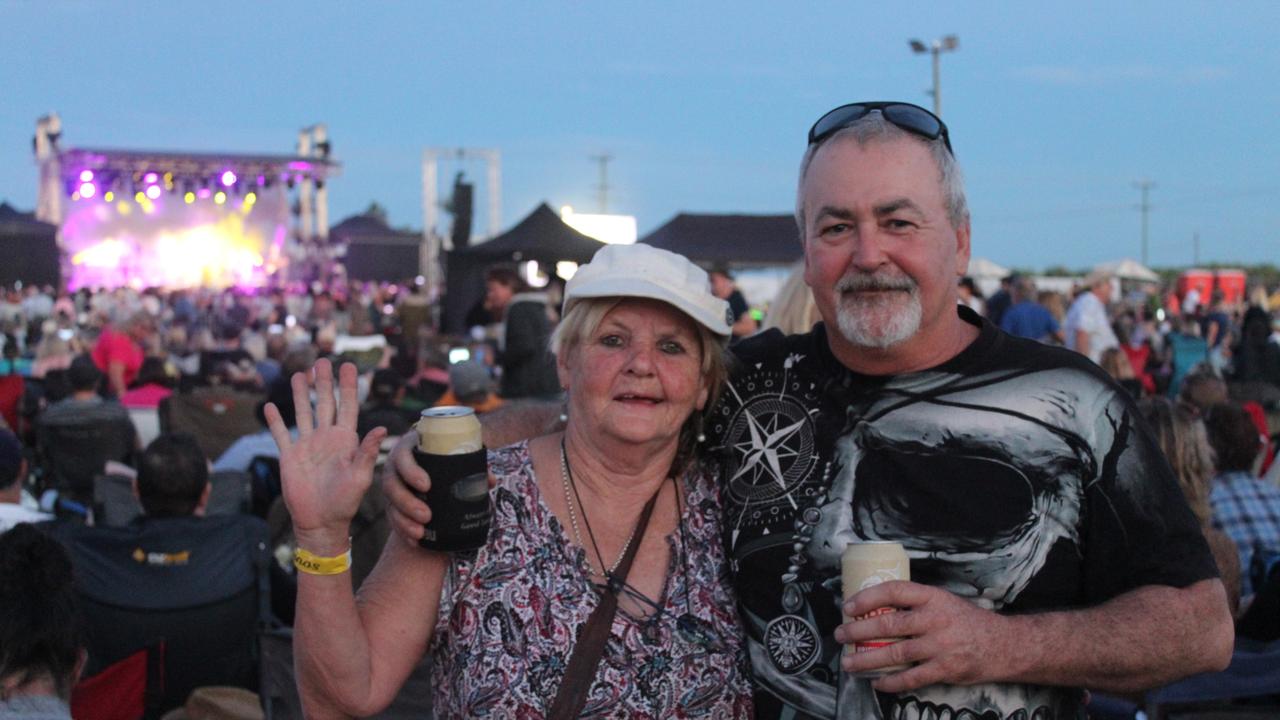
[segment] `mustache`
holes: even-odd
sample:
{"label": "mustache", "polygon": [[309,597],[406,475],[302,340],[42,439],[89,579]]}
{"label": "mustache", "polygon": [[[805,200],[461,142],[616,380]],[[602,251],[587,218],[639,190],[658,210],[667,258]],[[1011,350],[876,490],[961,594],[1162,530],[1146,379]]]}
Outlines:
{"label": "mustache", "polygon": [[873,274],[847,274],[838,281],[835,288],[839,292],[880,291],[903,291],[914,293],[918,286],[910,277],[903,275]]}

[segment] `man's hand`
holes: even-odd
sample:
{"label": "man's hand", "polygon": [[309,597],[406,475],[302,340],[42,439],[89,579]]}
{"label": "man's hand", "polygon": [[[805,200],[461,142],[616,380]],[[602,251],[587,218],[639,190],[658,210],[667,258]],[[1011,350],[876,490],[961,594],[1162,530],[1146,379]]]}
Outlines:
{"label": "man's hand", "polygon": [[383,492],[388,501],[387,516],[395,533],[410,545],[416,546],[424,533],[424,525],[430,521],[432,516],[430,508],[413,492],[425,493],[431,486],[430,478],[413,457],[412,450],[419,444],[419,436],[415,428],[401,435],[384,465],[382,483]]}
{"label": "man's hand", "polygon": [[859,617],[879,608],[892,607],[898,611],[849,622],[835,629],[835,640],[845,644],[876,639],[904,638],[892,645],[860,653],[848,652],[840,661],[845,672],[864,672],[897,665],[912,665],[908,669],[879,678],[873,684],[876,690],[884,692],[901,692],[937,683],[970,684],[997,680],[1010,675],[999,664],[1011,657],[1012,641],[1008,619],[941,589],[905,581],[891,581],[860,591],[844,604],[844,613],[850,617]]}

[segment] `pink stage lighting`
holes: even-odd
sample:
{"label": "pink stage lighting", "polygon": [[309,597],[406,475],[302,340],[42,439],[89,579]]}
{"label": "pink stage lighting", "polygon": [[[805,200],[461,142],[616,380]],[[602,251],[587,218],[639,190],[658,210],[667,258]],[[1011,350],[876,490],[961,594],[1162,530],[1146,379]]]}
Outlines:
{"label": "pink stage lighting", "polygon": [[144,177],[144,181],[149,184],[153,184],[158,182],[159,178],[158,174],[154,172],[148,172]]}
{"label": "pink stage lighting", "polygon": [[152,200],[158,199],[161,195],[162,191],[159,185],[149,185],[145,192],[146,196]]}
{"label": "pink stage lighting", "polygon": [[84,183],[92,182],[94,175],[92,171],[86,169],[81,172],[79,176],[81,181]]}
{"label": "pink stage lighting", "polygon": [[78,190],[81,197],[86,199],[94,197],[96,193],[96,188],[94,184],[90,182],[84,182],[79,186]]}
{"label": "pink stage lighting", "polygon": [[212,193],[211,189],[206,187],[201,187],[197,192],[197,197],[201,199],[207,199],[211,197]]}
{"label": "pink stage lighting", "polygon": [[237,177],[234,172],[228,170],[221,174],[221,181],[224,186],[228,187],[232,185],[237,181]]}

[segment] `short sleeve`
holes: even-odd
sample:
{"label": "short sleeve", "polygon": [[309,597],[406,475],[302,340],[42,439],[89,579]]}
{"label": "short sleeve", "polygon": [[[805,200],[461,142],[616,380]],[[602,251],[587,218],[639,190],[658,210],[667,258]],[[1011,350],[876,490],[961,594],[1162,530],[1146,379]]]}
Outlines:
{"label": "short sleeve", "polygon": [[1097,603],[1146,585],[1185,587],[1201,580],[1219,576],[1207,542],[1178,485],[1175,476],[1131,400],[1115,391],[1102,413],[1098,412],[1094,429],[1099,466],[1096,477],[1084,487],[1084,591],[1090,604]]}

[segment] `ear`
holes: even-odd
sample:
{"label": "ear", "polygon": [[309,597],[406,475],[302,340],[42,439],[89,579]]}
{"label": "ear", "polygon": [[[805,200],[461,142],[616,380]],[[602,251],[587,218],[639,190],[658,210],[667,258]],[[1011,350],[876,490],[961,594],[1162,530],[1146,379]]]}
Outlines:
{"label": "ear", "polygon": [[136,476],[131,479],[131,487],[134,498],[141,502],[139,490],[137,477]]}
{"label": "ear", "polygon": [[969,262],[971,258],[971,226],[969,220],[966,219],[962,225],[955,230],[956,234],[956,269],[957,277],[962,277],[966,275]]}
{"label": "ear", "polygon": [[710,390],[704,378],[700,378],[699,383],[699,389],[696,404],[695,403],[696,410],[700,412],[704,411],[709,398],[709,392]]}
{"label": "ear", "polygon": [[570,388],[570,378],[569,355],[573,354],[573,350],[562,345],[559,352],[556,356],[556,365],[558,381],[562,390],[567,392]]}
{"label": "ear", "polygon": [[197,504],[192,513],[195,516],[204,516],[211,493],[212,483],[207,481],[201,494],[201,496]]}

